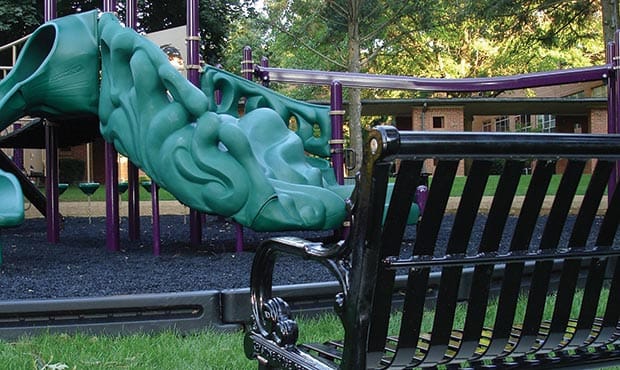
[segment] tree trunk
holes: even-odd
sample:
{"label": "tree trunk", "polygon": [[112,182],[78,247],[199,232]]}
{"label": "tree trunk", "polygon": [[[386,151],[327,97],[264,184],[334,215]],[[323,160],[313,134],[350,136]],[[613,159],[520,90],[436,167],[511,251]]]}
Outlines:
{"label": "tree trunk", "polygon": [[[348,32],[348,72],[360,72],[361,67],[360,56],[360,31],[359,29],[361,0],[349,0],[349,7]],[[358,89],[349,89],[349,123],[351,146],[355,153],[356,161],[353,173],[357,172],[361,166],[362,152],[362,137],[361,114],[361,91]]]}
{"label": "tree trunk", "polygon": [[614,34],[615,30],[619,28],[618,20],[620,17],[620,5],[619,0],[601,0],[603,20],[603,27],[605,44],[614,41]]}

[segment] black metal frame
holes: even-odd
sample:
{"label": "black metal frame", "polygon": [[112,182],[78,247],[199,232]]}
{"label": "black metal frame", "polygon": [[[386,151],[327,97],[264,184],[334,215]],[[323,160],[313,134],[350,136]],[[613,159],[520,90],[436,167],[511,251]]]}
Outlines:
{"label": "black metal frame", "polygon": [[[261,368],[345,369],[434,367],[438,365],[479,367],[552,367],[607,361],[620,361],[618,320],[620,315],[620,264],[616,263],[620,248],[615,238],[620,216],[620,191],[613,192],[601,221],[596,216],[615,162],[620,159],[620,135],[595,135],[400,132],[391,127],[379,127],[368,134],[363,165],[351,203],[352,228],[346,241],[329,245],[292,238],[278,238],[267,241],[257,251],[251,274],[251,296],[254,325],[246,337],[246,356],[258,359]],[[272,295],[272,272],[278,256],[284,253],[318,261],[330,269],[343,289],[335,298],[335,310],[341,319],[345,334],[344,341],[297,346],[297,326],[285,301]],[[412,256],[402,256],[401,249],[407,216],[425,159],[436,159],[436,164],[424,213],[418,226]],[[437,242],[458,165],[465,159],[472,164],[445,246]],[[503,167],[479,243],[473,246],[469,243],[493,162],[503,160]],[[395,276],[398,268],[408,270],[399,337],[388,336]],[[509,230],[506,226],[525,161],[536,160],[534,171],[514,228]],[[469,287],[464,325],[455,326],[454,319],[464,269],[474,269]],[[423,333],[421,327],[427,318],[429,279],[432,270],[441,273],[430,333]],[[542,220],[540,212],[552,176],[560,159],[566,164],[548,216]],[[567,222],[580,179],[588,161],[594,168],[590,181],[573,222]],[[385,222],[382,217],[389,177],[390,162],[400,158],[401,163]],[[503,274],[495,315],[488,310],[492,275]],[[552,270],[561,265],[554,306],[548,303]],[[534,264],[528,293],[523,291],[525,265]],[[527,297],[525,313],[516,313],[517,300],[524,293]],[[553,311],[551,318],[544,318],[545,306]],[[583,298],[574,298],[578,286]],[[608,298],[601,298],[601,291],[608,291]]]}

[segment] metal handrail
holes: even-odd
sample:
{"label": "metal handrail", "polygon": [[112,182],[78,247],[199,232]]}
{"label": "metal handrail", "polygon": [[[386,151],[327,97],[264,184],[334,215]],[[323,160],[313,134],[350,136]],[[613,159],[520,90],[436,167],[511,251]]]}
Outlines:
{"label": "metal handrail", "polygon": [[0,52],[6,49],[25,43],[25,41],[32,35],[30,34],[27,35],[19,39],[5,45],[1,46],[0,47]]}
{"label": "metal handrail", "polygon": [[13,67],[16,61],[18,53],[17,51],[18,47],[26,42],[31,35],[29,34],[19,39],[7,44],[0,47],[0,52],[11,49],[12,53],[12,64],[9,66],[0,66],[1,78],[5,78]]}

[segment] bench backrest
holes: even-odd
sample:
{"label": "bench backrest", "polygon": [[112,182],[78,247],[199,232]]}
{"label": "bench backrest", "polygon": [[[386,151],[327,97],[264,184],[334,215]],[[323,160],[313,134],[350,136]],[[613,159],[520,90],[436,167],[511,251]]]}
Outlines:
{"label": "bench backrest", "polygon": [[[620,265],[615,263],[620,250],[615,239],[620,213],[620,190],[607,199],[606,188],[610,179],[615,183],[613,168],[620,157],[620,135],[399,132],[391,127],[380,127],[369,134],[355,201],[353,228],[347,241],[351,256],[350,288],[342,312],[346,335],[343,358],[343,368],[375,367],[381,362],[399,366],[467,361],[471,364],[488,359],[506,358],[525,362],[525,355],[552,353],[546,357],[528,357],[530,361],[549,361],[563,350],[602,345],[615,340],[620,312]],[[407,214],[425,159],[435,161],[426,206],[414,237],[405,235]],[[401,324],[396,332],[388,333],[396,270],[408,274],[402,309]],[[459,163],[465,163],[469,173],[453,216],[446,212]],[[382,217],[391,164],[396,158],[401,161],[385,223]],[[492,170],[499,164],[500,170],[495,191],[486,188]],[[521,179],[531,179],[524,196],[516,194]],[[548,193],[555,193],[547,214],[541,212]],[[560,178],[557,190],[548,190],[556,170]],[[492,289],[499,285],[499,296],[493,300]],[[533,175],[524,175],[526,166],[533,166]],[[487,211],[480,212],[482,202],[491,204]],[[399,335],[399,341],[394,343],[388,334]],[[581,186],[586,186],[583,195],[576,195]],[[385,354],[386,344],[395,351]],[[524,310],[517,310],[519,301]]]}

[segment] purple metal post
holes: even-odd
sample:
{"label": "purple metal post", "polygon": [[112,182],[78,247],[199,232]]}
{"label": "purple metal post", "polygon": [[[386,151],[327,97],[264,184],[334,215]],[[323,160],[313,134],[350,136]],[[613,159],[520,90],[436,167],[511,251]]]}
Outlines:
{"label": "purple metal post", "polygon": [[[187,0],[186,5],[186,12],[187,24],[186,28],[187,52],[188,61],[186,62],[187,76],[188,80],[197,87],[200,87],[199,72],[200,67],[199,46],[200,41],[199,32],[199,5],[198,0]],[[199,212],[191,208],[189,220],[190,226],[190,241],[191,245],[196,246],[200,245],[202,240],[202,221]]]}
{"label": "purple metal post", "polygon": [[[106,245],[108,250],[112,251],[116,251],[120,250],[120,241],[119,218],[120,210],[119,201],[118,178],[118,162],[117,160],[118,154],[112,143],[105,142],[105,179],[106,201]],[[113,0],[103,0],[103,12],[114,12],[116,9],[116,2]]]}
{"label": "purple metal post", "polygon": [[[252,56],[252,50],[250,46],[245,46],[243,49],[243,59],[241,63],[241,71],[244,78],[253,81],[253,72],[254,72]],[[233,221],[235,228],[236,246],[235,248],[238,253],[243,251],[244,247],[243,243],[244,237],[243,226],[238,223]]]}
{"label": "purple metal post", "polygon": [[[268,74],[266,74],[261,77],[261,82],[263,86],[268,88],[270,83],[269,80]],[[269,67],[269,61],[267,57],[266,56],[262,56],[261,59],[260,63],[261,67]]]}
{"label": "purple metal post", "polygon": [[[47,198],[46,205],[47,241],[53,243],[58,243],[60,236],[60,224],[59,203],[58,199],[59,195],[58,186],[59,179],[58,158],[58,134],[57,127],[51,122],[45,121],[46,159],[46,192]],[[57,14],[56,0],[45,0],[44,5],[44,21],[47,22],[55,18]]]}
{"label": "purple metal post", "polygon": [[252,57],[252,50],[250,46],[245,46],[243,49],[243,59],[241,63],[241,72],[243,77],[249,80],[252,80],[253,78],[254,69]]}
{"label": "purple metal post", "polygon": [[135,241],[140,239],[140,189],[139,172],[138,167],[131,162],[128,162],[128,232],[129,240]]}
{"label": "purple metal post", "polygon": [[615,123],[616,133],[620,132],[620,116],[619,118],[620,110],[620,79],[618,75],[620,72],[620,30],[616,30],[614,39],[614,43],[613,62],[612,67],[614,71],[613,75],[615,80],[614,87],[614,100],[612,104],[615,110],[614,119]]}
{"label": "purple metal post", "polygon": [[45,0],[44,7],[44,22],[47,22],[57,17],[57,13],[56,0]]}
{"label": "purple metal post", "polygon": [[46,120],[45,125],[46,155],[46,189],[47,201],[46,203],[47,239],[49,243],[59,243],[60,233],[59,194],[58,186],[59,180],[58,157],[58,132],[55,124]]}
{"label": "purple metal post", "polygon": [[[613,67],[609,74],[607,83],[608,93],[607,115],[608,121],[608,133],[613,134],[617,133],[617,113],[616,98],[615,96],[618,92],[616,88],[616,81],[618,81],[617,75],[617,71],[613,71]],[[618,180],[618,164],[616,164],[613,169],[608,184],[608,202],[610,201]],[[611,42],[607,44],[606,53],[606,59],[607,63],[613,66],[616,65],[614,59],[615,43]]]}
{"label": "purple metal post", "polygon": [[109,251],[120,251],[119,210],[118,170],[117,152],[112,144],[106,142],[105,147],[105,179],[106,201],[106,246]]}
{"label": "purple metal post", "polygon": [[345,112],[342,106],[342,84],[338,81],[334,81],[331,84],[330,96],[331,94],[330,103],[331,108],[330,112],[332,131],[332,138],[330,141],[332,163],[337,182],[341,185],[344,185],[343,150],[344,143],[343,134],[343,119]]}
{"label": "purple metal post", "polygon": [[[609,44],[606,51],[607,61],[612,66],[609,74],[608,89],[608,131],[611,133],[620,133],[620,76],[617,75],[620,73],[620,30],[616,30],[613,43]],[[616,162],[608,185],[608,201],[610,201],[612,195],[616,189],[620,175],[620,162]]]}
{"label": "purple metal post", "polygon": [[153,254],[159,257],[161,248],[160,228],[159,205],[159,199],[158,194],[159,186],[155,182],[151,182],[151,191],[152,209],[153,231],[153,237],[152,235],[153,243]]}
{"label": "purple metal post", "polygon": [[116,1],[114,0],[103,0],[103,8],[102,8],[104,12],[115,12],[116,10]]}
{"label": "purple metal post", "polygon": [[[139,171],[137,166],[130,161],[128,163],[128,232],[129,240],[139,240],[140,236],[140,192]],[[126,14],[127,26],[135,30],[137,27],[137,0],[127,0],[126,5]]]}

